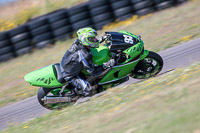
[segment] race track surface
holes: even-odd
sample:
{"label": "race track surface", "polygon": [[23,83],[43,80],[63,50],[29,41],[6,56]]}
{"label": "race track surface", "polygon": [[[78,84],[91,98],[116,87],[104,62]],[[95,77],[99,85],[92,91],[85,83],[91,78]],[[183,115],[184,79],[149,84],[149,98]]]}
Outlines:
{"label": "race track surface", "polygon": [[[37,98],[36,96],[29,98],[14,104],[4,107],[0,109],[0,130],[4,130],[6,128],[29,120],[43,115],[49,112],[51,112],[50,111],[44,108],[38,103]],[[195,62],[199,62],[200,60],[200,38],[198,38],[198,39],[190,41],[186,43],[173,47],[160,52],[159,53],[162,57],[164,61],[164,66],[162,72],[161,70],[161,74],[166,72],[171,69],[175,69],[179,67],[184,67],[189,65]],[[132,83],[137,82],[137,80],[131,79],[130,80],[124,83],[123,85],[132,84]]]}

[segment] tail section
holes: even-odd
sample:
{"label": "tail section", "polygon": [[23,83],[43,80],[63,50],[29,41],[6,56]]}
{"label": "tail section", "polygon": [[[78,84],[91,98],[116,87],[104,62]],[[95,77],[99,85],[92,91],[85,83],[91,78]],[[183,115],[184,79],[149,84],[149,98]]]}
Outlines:
{"label": "tail section", "polygon": [[25,75],[24,79],[28,82],[33,86],[46,87],[50,88],[59,87],[63,86],[63,84],[59,82],[58,83],[57,77],[57,73],[56,73],[54,65],[50,65],[45,67],[44,67],[35,71],[29,73]]}

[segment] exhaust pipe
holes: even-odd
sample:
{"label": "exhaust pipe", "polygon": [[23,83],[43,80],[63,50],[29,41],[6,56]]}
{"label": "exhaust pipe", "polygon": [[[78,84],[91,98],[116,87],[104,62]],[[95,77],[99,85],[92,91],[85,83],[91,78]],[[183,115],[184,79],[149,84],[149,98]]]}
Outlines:
{"label": "exhaust pipe", "polygon": [[60,103],[64,103],[71,102],[71,98],[69,97],[56,97],[50,96],[46,96],[41,100],[46,104],[50,103],[51,104]]}

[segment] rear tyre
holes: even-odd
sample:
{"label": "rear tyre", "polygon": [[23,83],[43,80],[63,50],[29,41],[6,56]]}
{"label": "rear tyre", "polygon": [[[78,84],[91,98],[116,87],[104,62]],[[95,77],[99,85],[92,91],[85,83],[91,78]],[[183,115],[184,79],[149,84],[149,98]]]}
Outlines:
{"label": "rear tyre", "polygon": [[145,60],[140,61],[134,69],[129,76],[131,76],[133,78],[140,79],[144,79],[152,77],[156,75],[162,70],[163,66],[163,61],[162,57],[158,54],[154,52],[150,51],[149,52],[148,56],[143,59]]}
{"label": "rear tyre", "polygon": [[64,107],[69,106],[70,103],[63,103],[49,104],[44,103],[44,101],[42,99],[46,96],[57,96],[59,95],[54,93],[57,91],[53,92],[51,92],[55,89],[50,88],[46,88],[40,87],[38,91],[37,97],[40,104],[45,108],[51,110],[58,110],[63,108]]}
{"label": "rear tyre", "polygon": [[52,110],[52,107],[45,104],[42,100],[48,93],[51,93],[49,92],[53,89],[40,87],[38,91],[37,97],[40,104],[45,108]]}

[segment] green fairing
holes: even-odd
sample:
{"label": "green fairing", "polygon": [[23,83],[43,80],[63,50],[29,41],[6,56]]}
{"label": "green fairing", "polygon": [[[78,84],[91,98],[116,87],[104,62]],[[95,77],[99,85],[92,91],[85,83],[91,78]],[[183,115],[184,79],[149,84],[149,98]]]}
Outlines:
{"label": "green fairing", "polygon": [[133,61],[129,61],[131,62],[124,64],[123,62],[123,64],[118,66],[114,66],[110,72],[100,81],[100,84],[104,84],[104,83],[117,80],[126,76],[130,73],[140,60],[143,60],[149,53],[149,51],[147,50],[143,50],[145,51],[141,54],[139,59]]}
{"label": "green fairing", "polygon": [[141,39],[136,35],[126,31],[120,31],[119,33],[125,34],[133,37],[139,39],[137,40]]}
{"label": "green fairing", "polygon": [[149,53],[149,51],[148,50],[144,50],[143,54],[141,54],[140,59],[141,60],[143,60]]}
{"label": "green fairing", "polygon": [[132,60],[138,56],[142,51],[144,48],[144,44],[140,37],[139,37],[136,35],[126,31],[120,31],[119,33],[125,34],[133,37],[137,39],[138,41],[139,39],[139,42],[131,47],[123,51],[123,53],[127,54],[129,56],[128,60],[125,60],[127,61],[122,64],[124,64]]}
{"label": "green fairing", "polygon": [[128,55],[129,55],[129,57],[127,61],[125,62],[124,63],[124,64],[132,60],[138,56],[140,54],[141,54],[142,51],[144,47],[144,44],[142,40],[140,42],[127,49],[122,52],[125,53]]}
{"label": "green fairing", "polygon": [[49,88],[60,87],[64,85],[57,81],[57,79],[55,73],[55,67],[54,69],[53,65],[48,65],[50,66],[44,67],[35,71],[31,72],[26,75],[25,75],[24,79],[32,85],[34,86],[47,87]]}
{"label": "green fairing", "polygon": [[[118,66],[113,67],[111,71],[98,83],[103,84],[113,81],[118,80],[122,78],[127,76],[130,73],[140,60],[143,60],[149,53],[149,51],[148,50],[144,50],[143,54],[142,52],[144,48],[144,44],[142,40],[141,39],[138,43],[127,49],[122,52],[125,53],[130,57],[125,61],[125,62]],[[129,35],[134,37],[138,39],[139,39],[138,36],[135,35],[125,31],[122,31],[121,33]],[[137,60],[131,61],[134,59],[138,56],[140,55],[140,56]]]}
{"label": "green fairing", "polygon": [[91,50],[93,57],[93,63],[97,65],[101,65],[105,62],[109,61],[110,60],[109,51],[108,47],[104,46],[99,46],[99,48],[92,48]]}
{"label": "green fairing", "polygon": [[124,77],[128,75],[137,64],[139,60],[140,59],[133,61],[129,63],[117,66],[114,66],[110,72],[109,71],[107,75],[106,73],[106,76],[98,83],[103,84],[104,84],[104,83],[117,80]]}

